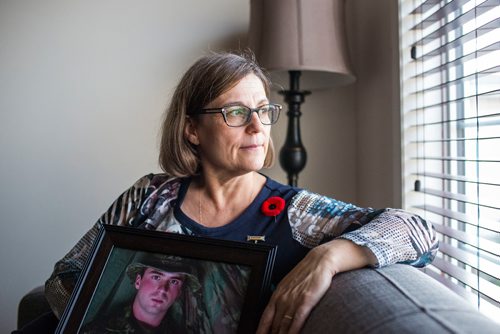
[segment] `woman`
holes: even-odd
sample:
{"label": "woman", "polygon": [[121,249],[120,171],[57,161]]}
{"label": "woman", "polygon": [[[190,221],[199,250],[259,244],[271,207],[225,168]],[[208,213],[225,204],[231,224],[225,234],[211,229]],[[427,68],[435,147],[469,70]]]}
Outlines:
{"label": "woman", "polygon": [[[325,293],[336,273],[368,266],[383,266],[398,262],[421,266],[428,264],[434,257],[437,247],[437,239],[432,227],[419,217],[400,210],[362,208],[275,182],[257,171],[273,164],[274,150],[270,135],[271,125],[277,121],[281,107],[268,101],[270,81],[252,58],[232,54],[213,54],[200,58],[183,76],[174,94],[163,125],[160,155],[160,163],[166,174],[148,175],[142,178],[120,196],[100,219],[98,223],[133,226],[141,228],[241,241],[247,241],[248,236],[265,236],[266,242],[279,245],[272,281],[276,288],[261,318],[258,333],[277,332],[297,333],[303,325],[311,310]],[[55,313],[60,316],[68,300],[97,232],[97,223],[60,262],[56,264],[52,275],[46,283],[46,295]]]}

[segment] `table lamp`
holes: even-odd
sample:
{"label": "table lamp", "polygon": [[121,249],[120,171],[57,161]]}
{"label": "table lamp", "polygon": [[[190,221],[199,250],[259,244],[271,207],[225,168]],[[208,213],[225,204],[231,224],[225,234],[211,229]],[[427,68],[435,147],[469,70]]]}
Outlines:
{"label": "table lamp", "polygon": [[[352,83],[355,79],[350,68],[348,60],[344,26],[344,0],[251,0],[250,17],[249,44],[260,65],[270,73],[273,86],[284,87],[288,76],[289,90],[280,89],[280,93],[288,105],[288,124],[285,145],[280,149],[279,159],[281,167],[286,171],[289,185],[297,186],[298,175],[306,165],[307,157],[306,151],[301,141],[300,128],[301,105],[310,91]],[[301,86],[306,90],[301,90]]]}

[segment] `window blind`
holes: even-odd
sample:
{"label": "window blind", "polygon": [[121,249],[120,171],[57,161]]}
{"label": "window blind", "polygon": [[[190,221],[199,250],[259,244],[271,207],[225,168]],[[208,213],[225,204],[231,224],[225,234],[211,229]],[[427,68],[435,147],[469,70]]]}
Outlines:
{"label": "window blind", "polygon": [[403,203],[405,209],[416,213],[433,223],[440,237],[440,250],[433,264],[425,272],[477,306],[480,311],[493,318],[497,318],[500,311],[500,0],[400,0],[400,50],[402,115]]}

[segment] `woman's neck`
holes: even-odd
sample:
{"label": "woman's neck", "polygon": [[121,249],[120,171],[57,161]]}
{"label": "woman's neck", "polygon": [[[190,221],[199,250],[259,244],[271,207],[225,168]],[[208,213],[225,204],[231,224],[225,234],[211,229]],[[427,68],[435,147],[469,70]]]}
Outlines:
{"label": "woman's neck", "polygon": [[252,201],[265,183],[265,177],[255,172],[252,172],[244,175],[230,178],[224,178],[212,177],[209,175],[203,175],[193,180],[196,186],[202,193],[203,199],[207,200],[214,206],[219,209],[223,209],[232,203],[237,204],[237,202]]}
{"label": "woman's neck", "polygon": [[200,224],[209,227],[222,226],[228,224],[236,218],[251,204],[262,188],[266,181],[265,177],[255,172],[231,178],[221,178],[203,174],[200,176],[194,177],[190,185],[182,206],[184,212]]}

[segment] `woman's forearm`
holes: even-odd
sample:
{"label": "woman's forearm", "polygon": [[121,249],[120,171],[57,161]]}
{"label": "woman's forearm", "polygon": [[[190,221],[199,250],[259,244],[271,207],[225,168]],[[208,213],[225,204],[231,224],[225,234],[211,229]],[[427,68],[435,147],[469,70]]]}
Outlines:
{"label": "woman's forearm", "polygon": [[310,251],[317,252],[324,253],[324,259],[332,269],[333,273],[335,274],[368,266],[375,266],[377,263],[377,259],[369,248],[357,245],[350,240],[342,239],[335,239],[327,243],[321,245]]}
{"label": "woman's forearm", "polygon": [[288,211],[288,215],[294,238],[304,246],[310,248],[314,248],[328,240],[340,238],[350,240],[356,244],[370,249],[377,259],[376,266],[380,267],[396,263],[405,263],[418,267],[422,267],[433,261],[439,245],[437,235],[431,224],[415,214],[402,210],[389,208],[377,210],[369,208],[363,208],[303,190],[292,199]]}
{"label": "woman's forearm", "polygon": [[387,209],[368,223],[353,231],[341,235],[339,238],[351,240],[355,244],[369,248],[376,257],[378,261],[375,266],[380,267],[396,263],[405,263],[418,267],[422,267],[430,263],[434,258],[438,248],[439,244],[436,233],[431,224],[420,217],[411,213],[402,210],[392,209]]}

